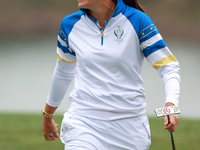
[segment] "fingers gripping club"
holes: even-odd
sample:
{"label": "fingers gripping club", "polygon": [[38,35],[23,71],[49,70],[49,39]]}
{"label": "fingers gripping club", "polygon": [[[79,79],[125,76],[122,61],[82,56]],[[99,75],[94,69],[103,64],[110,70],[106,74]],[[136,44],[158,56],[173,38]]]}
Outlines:
{"label": "fingers gripping club", "polygon": [[[168,120],[168,123],[170,123],[170,120],[169,115],[176,114],[180,114],[180,110],[178,106],[169,106],[171,107],[167,107],[159,108],[154,110],[157,117],[159,118],[160,117],[167,116]],[[175,145],[173,135],[171,131],[170,133],[171,141],[173,150],[177,150],[175,148]]]}

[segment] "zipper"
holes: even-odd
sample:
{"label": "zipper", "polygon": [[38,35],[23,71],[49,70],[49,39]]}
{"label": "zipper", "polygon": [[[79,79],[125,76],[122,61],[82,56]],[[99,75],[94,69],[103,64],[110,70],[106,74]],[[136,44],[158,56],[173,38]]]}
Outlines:
{"label": "zipper", "polygon": [[[95,20],[94,21],[92,17],[88,15],[88,16],[90,19],[97,27],[100,31],[101,37],[101,45],[103,45],[103,31],[102,27],[97,25],[96,21]],[[87,15],[87,14],[86,13],[86,15]],[[105,26],[104,27],[105,29]]]}
{"label": "zipper", "polygon": [[97,26],[100,31],[101,35],[101,45],[103,45],[104,31],[105,28],[108,23],[112,17],[116,10],[118,6],[117,5],[112,15],[108,21],[105,21],[103,30],[102,27],[98,26],[94,20],[93,20],[91,16],[87,15],[88,14],[84,12],[90,19],[90,21],[91,19],[93,23]]}
{"label": "zipper", "polygon": [[100,28],[101,30],[101,45],[103,45],[103,32],[102,28]]}
{"label": "zipper", "polygon": [[104,23],[104,27],[103,30],[100,26],[101,36],[101,45],[103,45],[104,31],[104,30],[106,26],[112,17],[116,10],[118,6],[116,4],[116,7],[112,15],[109,19],[109,20],[105,21]]}

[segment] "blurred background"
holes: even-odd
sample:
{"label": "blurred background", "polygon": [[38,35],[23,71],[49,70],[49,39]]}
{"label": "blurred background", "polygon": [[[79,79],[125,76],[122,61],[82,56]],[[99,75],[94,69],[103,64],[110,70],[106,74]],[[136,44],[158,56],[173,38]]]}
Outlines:
{"label": "blurred background", "polygon": [[[0,113],[14,112],[21,113],[40,113],[44,106],[49,90],[52,76],[56,60],[56,44],[57,34],[62,20],[65,16],[78,10],[77,5],[77,0],[16,0],[0,0],[0,86]],[[200,0],[140,0],[139,2],[145,9],[147,14],[151,17],[164,39],[170,49],[179,61],[181,66],[181,74],[182,84],[180,100],[179,104],[181,111],[180,117],[185,118],[196,118],[200,119],[199,106],[200,108],[200,94],[199,90],[200,80],[200,71],[199,67],[200,61],[200,18]],[[142,74],[144,81],[144,85],[146,93],[147,113],[150,116],[154,116],[154,109],[164,106],[164,94],[162,82],[156,71],[145,60]],[[63,113],[68,110],[69,104],[68,95],[73,86],[72,83],[60,107],[58,108],[57,113]]]}

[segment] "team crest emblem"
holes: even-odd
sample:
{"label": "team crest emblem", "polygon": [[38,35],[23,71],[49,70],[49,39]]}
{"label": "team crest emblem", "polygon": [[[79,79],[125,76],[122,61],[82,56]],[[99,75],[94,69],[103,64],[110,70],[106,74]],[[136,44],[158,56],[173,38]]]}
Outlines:
{"label": "team crest emblem", "polygon": [[124,30],[119,26],[116,27],[118,28],[114,30],[114,33],[117,38],[115,41],[117,41],[119,43],[123,41],[122,37],[124,33]]}

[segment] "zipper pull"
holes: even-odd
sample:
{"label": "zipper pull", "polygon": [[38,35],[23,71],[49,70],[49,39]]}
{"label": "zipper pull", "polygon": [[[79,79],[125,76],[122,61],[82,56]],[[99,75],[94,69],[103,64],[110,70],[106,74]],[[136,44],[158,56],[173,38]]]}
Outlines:
{"label": "zipper pull", "polygon": [[103,45],[103,38],[104,34],[103,36],[103,31],[102,27],[100,27],[101,31],[101,45]]}
{"label": "zipper pull", "polygon": [[103,30],[101,30],[101,37],[103,37]]}

